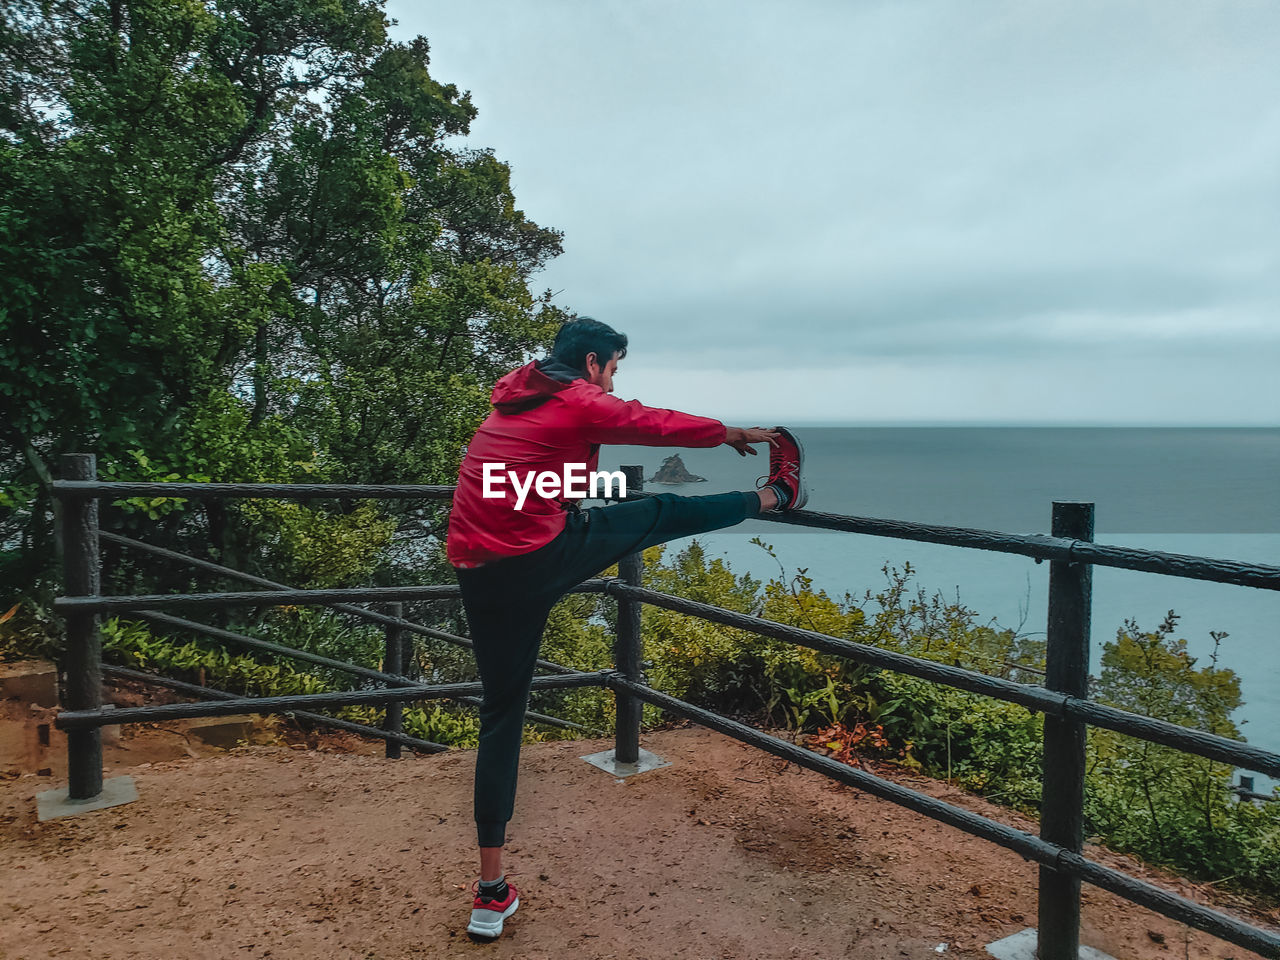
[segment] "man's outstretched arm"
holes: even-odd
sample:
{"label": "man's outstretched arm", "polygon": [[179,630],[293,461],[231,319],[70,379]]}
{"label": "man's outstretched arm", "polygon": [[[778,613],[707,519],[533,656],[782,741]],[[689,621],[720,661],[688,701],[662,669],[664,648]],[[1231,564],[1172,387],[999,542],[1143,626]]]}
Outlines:
{"label": "man's outstretched arm", "polygon": [[777,435],[775,431],[758,428],[727,427],[719,421],[668,409],[649,407],[635,400],[625,401],[601,392],[584,409],[583,430],[589,442],[600,444],[624,444],[664,446],[709,447],[723,443],[731,446],[742,455],[757,453],[750,444],[772,442]]}

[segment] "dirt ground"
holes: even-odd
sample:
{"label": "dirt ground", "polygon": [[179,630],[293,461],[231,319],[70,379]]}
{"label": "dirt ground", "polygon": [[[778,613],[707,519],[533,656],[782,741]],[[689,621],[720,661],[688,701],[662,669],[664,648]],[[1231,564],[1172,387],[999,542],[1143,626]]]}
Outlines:
{"label": "dirt ground", "polygon": [[[608,741],[559,741],[525,747],[516,817],[510,826],[507,862],[523,901],[499,941],[477,943],[465,933],[476,868],[470,794],[473,754],[469,751],[386,760],[381,745],[343,734],[310,734],[270,720],[259,724],[249,743],[227,750],[204,745],[175,724],[130,726],[104,750],[107,776],[132,775],[141,798],[132,804],[42,823],[36,820],[36,793],[66,784],[64,740],[54,727],[45,746],[35,732],[54,713],[8,701],[0,725],[10,735],[0,740],[0,958],[217,958],[396,960],[400,958],[710,958],[986,958],[985,945],[1035,924],[1037,868],[1014,854],[699,728],[674,728],[646,735],[643,745],[672,765],[621,781],[579,759],[612,746]],[[1247,958],[1257,956],[1086,886],[1083,941],[1121,960]],[[1094,848],[1090,856],[1226,910],[1243,904]],[[911,787],[1034,832],[1034,825],[940,782],[895,774]],[[1250,919],[1280,925],[1280,912]]]}

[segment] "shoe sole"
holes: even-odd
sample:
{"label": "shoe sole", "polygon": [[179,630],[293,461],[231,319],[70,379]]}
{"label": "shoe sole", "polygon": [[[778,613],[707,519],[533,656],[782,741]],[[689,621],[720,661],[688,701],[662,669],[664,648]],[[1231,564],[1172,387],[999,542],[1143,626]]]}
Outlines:
{"label": "shoe sole", "polygon": [[798,437],[787,428],[778,425],[775,430],[782,434],[794,444],[798,452],[797,463],[798,489],[795,501],[786,505],[785,510],[799,509],[806,505],[808,500],[808,492],[804,477],[804,448]]}
{"label": "shoe sole", "polygon": [[[504,912],[495,920],[491,921],[477,920],[473,914],[467,928],[468,933],[487,938],[497,938],[502,932],[505,920],[513,914],[519,905],[518,896]],[[496,911],[484,911],[490,913],[496,913]]]}

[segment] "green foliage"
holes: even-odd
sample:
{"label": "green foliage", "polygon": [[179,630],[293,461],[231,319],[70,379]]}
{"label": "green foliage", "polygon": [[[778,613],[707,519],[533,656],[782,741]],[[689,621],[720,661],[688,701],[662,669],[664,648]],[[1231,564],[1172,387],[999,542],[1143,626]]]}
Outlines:
{"label": "green foliage", "polygon": [[[1209,878],[1236,877],[1264,895],[1280,896],[1280,804],[1271,803],[1260,809],[1236,800],[1230,789],[1230,766],[1102,729],[1090,730],[1089,771],[1086,815],[1089,828],[1117,848]],[[1217,666],[1219,647],[1226,634],[1213,632],[1214,647],[1209,664],[1201,668],[1188,653],[1185,640],[1173,637],[1177,619],[1173,611],[1151,632],[1129,620],[1104,651],[1102,673],[1095,696],[1099,701],[1148,716],[1232,738],[1240,738],[1230,714],[1243,703],[1237,674]]]}
{"label": "green foliage", "polygon": [[475,748],[478,742],[479,730],[479,721],[474,711],[466,711],[440,704],[405,710],[402,717],[402,729],[407,734],[428,741],[461,748]]}
{"label": "green foliage", "polygon": [[[180,679],[198,680],[216,688],[248,697],[266,697],[311,694],[351,688],[350,675],[318,668],[306,672],[293,666],[294,661],[284,658],[267,658],[231,653],[217,644],[200,639],[181,644],[168,637],[155,635],[146,624],[113,618],[102,625],[104,661]],[[450,746],[475,747],[478,736],[478,720],[474,712],[436,703],[404,709],[401,728],[409,735]],[[369,660],[369,644],[361,651],[349,642],[325,644],[314,632],[309,635],[311,651],[343,660],[354,650],[356,658]],[[333,714],[339,718],[376,727],[383,723],[384,711],[376,707],[356,705],[337,709]],[[319,631],[332,640],[334,631]]]}
{"label": "green foliage", "polygon": [[346,514],[310,509],[291,501],[267,500],[249,500],[240,503],[238,513],[241,520],[259,530],[258,548],[268,552],[275,561],[272,565],[280,578],[298,588],[317,589],[335,587],[364,580],[379,561],[395,530],[395,521],[381,516],[373,504],[363,504]]}
{"label": "green foliage", "polygon": [[7,608],[0,611],[0,662],[14,661],[33,658],[56,660],[61,646],[60,630],[50,611],[28,600],[19,600],[10,605],[6,599],[3,605]]}
{"label": "green foliage", "polygon": [[[0,582],[47,599],[56,576],[50,484],[62,453],[93,451],[108,480],[448,482],[496,377],[548,342],[566,313],[530,289],[531,276],[560,251],[560,234],[528,221],[514,200],[508,167],[488,151],[451,147],[477,114],[467,95],[431,77],[426,39],[390,41],[381,4],[375,0],[227,0],[212,4],[164,0],[15,0],[0,9],[0,540],[18,543],[0,565]],[[399,526],[416,521],[411,504],[389,504],[369,535],[358,535],[352,506],[312,513],[154,497],[128,499],[103,510],[104,529],[133,533],[148,519],[151,542],[206,551],[233,566],[330,582],[368,573],[388,518]],[[133,567],[164,582],[171,571],[138,558]],[[340,555],[329,565],[317,557],[318,542],[332,542]]]}
{"label": "green foliage", "polygon": [[[758,661],[750,655],[765,643],[762,638],[663,609],[646,605],[642,609],[643,658],[654,663],[649,673],[650,683],[677,696],[712,704],[731,713],[743,709],[743,700],[759,698],[760,677]],[[695,541],[666,565],[661,563],[666,547],[655,547],[645,552],[645,586],[740,612],[752,612],[760,583],[749,578],[735,576],[719,558],[708,563],[701,545]],[[646,718],[658,716],[654,708],[645,706]],[[759,702],[751,702],[747,709],[755,709]]]}
{"label": "green foliage", "polygon": [[900,744],[904,759],[963,787],[1023,810],[1037,809],[1040,801],[1043,717],[1011,704],[900,674],[880,672],[872,680],[867,694],[872,705],[868,717],[881,726],[891,743]]}
{"label": "green foliage", "polygon": [[[382,628],[368,623],[349,623],[344,617],[322,608],[290,606],[270,608],[258,622],[247,629],[256,637],[290,648],[371,669],[380,669],[385,651],[385,634]],[[306,668],[337,688],[345,687],[352,682],[351,674],[308,664]],[[292,665],[296,661],[283,657],[270,659],[283,665]]]}
{"label": "green foliage", "polygon": [[[601,595],[570,594],[553,608],[548,618],[540,655],[542,659],[582,670],[604,669],[612,665],[612,636],[604,616],[606,608],[617,606]],[[602,732],[612,731],[615,722],[614,695],[602,688],[582,688],[574,690],[536,692],[533,697],[531,709]],[[572,738],[581,735],[567,730],[550,726],[538,728],[538,738]]]}
{"label": "green foliage", "polygon": [[175,678],[203,676],[210,686],[251,697],[319,693],[332,688],[322,678],[295,670],[284,664],[262,662],[249,655],[232,653],[211,641],[195,640],[179,645],[168,637],[154,635],[146,624],[113,618],[102,623],[102,645],[104,660],[139,670],[150,670]]}
{"label": "green foliage", "polygon": [[[1040,803],[1043,717],[1017,706],[904,675],[880,670],[648,607],[643,625],[654,685],[683,698],[766,725],[780,725],[797,735],[841,724],[850,730],[861,724],[883,730],[888,748],[862,747],[1031,813]],[[1086,817],[1090,831],[1112,846],[1203,878],[1227,882],[1270,897],[1280,896],[1280,804],[1239,803],[1230,791],[1230,767],[1102,730],[1090,730]],[[838,601],[814,589],[806,571],[763,584],[735,576],[720,560],[709,561],[696,543],[664,565],[658,548],[647,556],[647,586],[849,640],[1025,682],[1036,682],[1044,667],[1043,642],[984,622],[961,603],[910,589],[911,567],[885,568],[886,588],[855,603],[849,595]],[[1172,615],[1154,631],[1144,632],[1130,622],[1105,649],[1095,698],[1131,711],[1234,738],[1240,735],[1229,717],[1242,702],[1236,674],[1217,667],[1217,633],[1211,664],[1198,669],[1183,640],[1171,638],[1176,620]]]}

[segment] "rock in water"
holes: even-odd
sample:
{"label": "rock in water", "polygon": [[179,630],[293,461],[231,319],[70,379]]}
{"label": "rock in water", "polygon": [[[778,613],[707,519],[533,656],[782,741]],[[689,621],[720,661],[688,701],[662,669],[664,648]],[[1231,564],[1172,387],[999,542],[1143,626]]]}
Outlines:
{"label": "rock in water", "polygon": [[694,475],[687,470],[678,454],[667,458],[649,482],[668,484],[678,484],[698,482],[706,482],[705,478]]}

